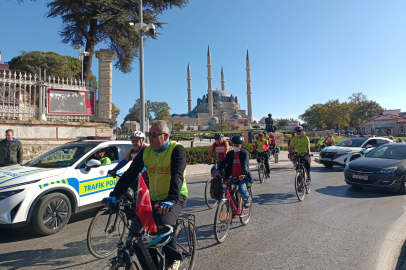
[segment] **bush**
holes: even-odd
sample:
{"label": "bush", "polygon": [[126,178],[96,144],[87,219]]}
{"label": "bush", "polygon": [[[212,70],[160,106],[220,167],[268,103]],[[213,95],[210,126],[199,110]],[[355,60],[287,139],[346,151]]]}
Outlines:
{"label": "bush", "polygon": [[[186,163],[189,165],[193,164],[202,163],[204,162],[210,150],[210,146],[199,146],[197,147],[191,147],[185,148],[186,150]],[[217,153],[215,152],[214,151],[211,157],[210,162],[216,162],[217,160]]]}

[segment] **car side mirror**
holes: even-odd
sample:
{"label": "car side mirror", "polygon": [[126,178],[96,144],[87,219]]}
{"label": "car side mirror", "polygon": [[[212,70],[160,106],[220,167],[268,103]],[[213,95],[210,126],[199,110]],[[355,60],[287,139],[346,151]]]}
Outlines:
{"label": "car side mirror", "polygon": [[369,144],[364,147],[367,149],[372,148],[372,145]]}
{"label": "car side mirror", "polygon": [[95,159],[91,159],[91,160],[87,162],[85,166],[86,170],[86,171],[90,171],[92,167],[93,168],[96,168],[101,166],[101,162],[100,161]]}

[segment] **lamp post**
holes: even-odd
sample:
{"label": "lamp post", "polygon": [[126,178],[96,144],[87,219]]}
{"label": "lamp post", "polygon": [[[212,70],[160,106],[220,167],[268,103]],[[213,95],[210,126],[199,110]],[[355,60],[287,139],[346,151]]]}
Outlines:
{"label": "lamp post", "polygon": [[151,23],[147,25],[147,24],[143,23],[143,15],[142,0],[140,0],[139,5],[139,23],[135,23],[131,22],[129,24],[134,27],[135,31],[139,33],[139,37],[140,43],[139,47],[140,53],[140,97],[141,101],[140,116],[140,128],[142,132],[145,132],[145,100],[144,77],[144,64],[143,37],[143,33],[148,31],[152,36],[153,34],[154,36],[156,27]]}
{"label": "lamp post", "polygon": [[82,61],[81,62],[81,84],[82,88],[85,84],[84,85],[83,74],[83,65],[84,57],[90,55],[90,52],[85,51],[81,51],[82,47],[81,45],[74,45],[73,48],[79,51],[78,60]]}

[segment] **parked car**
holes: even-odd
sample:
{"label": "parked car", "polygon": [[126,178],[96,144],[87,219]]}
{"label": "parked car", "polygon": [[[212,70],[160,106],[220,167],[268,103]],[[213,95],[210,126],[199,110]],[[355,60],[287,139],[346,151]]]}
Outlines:
{"label": "parked car", "polygon": [[349,138],[339,143],[335,146],[330,146],[325,148],[320,151],[319,160],[320,163],[329,168],[333,167],[335,165],[339,165],[344,166],[348,163],[360,157],[373,149],[378,146],[392,142],[392,140],[386,138],[380,137],[360,137],[356,138]]}
{"label": "parked car", "polygon": [[378,147],[366,154],[365,156],[347,164],[344,170],[345,181],[348,185],[371,187],[395,191],[406,194],[405,180],[406,174],[406,144],[396,144],[386,144]]}
{"label": "parked car", "polygon": [[[109,195],[118,180],[107,175],[107,171],[113,169],[121,159],[122,160],[132,147],[131,141],[112,141],[95,137],[67,143],[61,146],[54,148],[24,164],[0,168],[0,227],[16,227],[30,224],[33,230],[42,235],[54,234],[61,230],[68,222],[72,213],[77,213],[95,207],[101,206],[101,200]],[[101,149],[105,150],[105,156],[111,160],[111,164],[103,166],[94,154]],[[130,163],[118,172],[126,171]]]}

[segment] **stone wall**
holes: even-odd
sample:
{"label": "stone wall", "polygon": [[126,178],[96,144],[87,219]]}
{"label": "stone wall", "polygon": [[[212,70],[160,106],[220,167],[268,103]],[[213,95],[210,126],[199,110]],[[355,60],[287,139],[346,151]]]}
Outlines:
{"label": "stone wall", "polygon": [[27,161],[51,149],[66,143],[77,139],[77,137],[90,136],[110,137],[113,136],[113,127],[104,123],[84,122],[86,123],[59,121],[35,121],[0,120],[0,134],[5,134],[6,129],[13,129],[15,134],[14,137],[19,139],[22,142],[23,146],[24,161]]}

